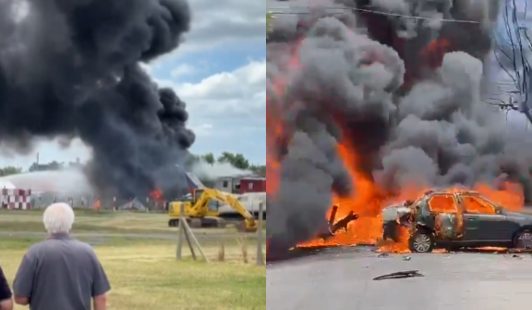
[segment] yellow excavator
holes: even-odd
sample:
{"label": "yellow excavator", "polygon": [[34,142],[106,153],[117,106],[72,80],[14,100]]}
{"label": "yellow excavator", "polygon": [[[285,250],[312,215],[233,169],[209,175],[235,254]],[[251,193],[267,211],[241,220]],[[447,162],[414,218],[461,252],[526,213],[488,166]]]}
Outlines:
{"label": "yellow excavator", "polygon": [[194,227],[225,227],[225,220],[220,215],[218,208],[220,203],[226,204],[235,210],[244,217],[243,227],[238,228],[248,232],[255,232],[257,229],[257,224],[252,214],[239,202],[237,198],[230,194],[214,189],[208,188],[194,189],[191,197],[185,200],[169,202],[168,211],[170,219],[168,223],[170,227],[178,227],[181,205],[184,205],[184,211],[187,222]]}

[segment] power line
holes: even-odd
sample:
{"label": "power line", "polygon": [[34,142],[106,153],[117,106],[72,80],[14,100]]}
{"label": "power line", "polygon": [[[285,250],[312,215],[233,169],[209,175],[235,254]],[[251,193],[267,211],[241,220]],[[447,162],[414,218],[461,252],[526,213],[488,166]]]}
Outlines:
{"label": "power line", "polygon": [[[396,17],[424,20],[459,23],[480,24],[480,21],[470,20],[456,19],[436,18],[420,16],[406,15],[402,14],[383,11],[367,9],[360,8],[354,7],[320,7],[320,9],[329,10],[340,10],[338,11],[352,10],[360,12],[370,13],[380,15]],[[311,11],[289,12],[285,11],[284,8],[273,8],[269,10],[269,14],[278,15],[300,15],[311,14]]]}

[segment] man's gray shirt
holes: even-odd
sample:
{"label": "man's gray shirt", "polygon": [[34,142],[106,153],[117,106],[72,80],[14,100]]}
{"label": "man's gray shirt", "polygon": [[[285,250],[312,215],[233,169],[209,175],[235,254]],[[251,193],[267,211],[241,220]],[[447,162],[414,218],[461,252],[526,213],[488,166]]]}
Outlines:
{"label": "man's gray shirt", "polygon": [[28,297],[30,301],[30,310],[90,310],[91,298],[103,294],[110,290],[110,285],[106,275],[94,251],[88,244],[75,240],[65,234],[53,235],[50,239],[34,245],[30,248],[24,257],[16,275],[13,286],[14,296]]}

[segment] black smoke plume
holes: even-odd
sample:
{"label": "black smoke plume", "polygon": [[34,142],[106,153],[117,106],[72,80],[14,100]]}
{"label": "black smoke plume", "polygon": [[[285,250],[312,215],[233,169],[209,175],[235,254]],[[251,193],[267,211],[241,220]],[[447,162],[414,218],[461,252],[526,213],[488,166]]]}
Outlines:
{"label": "black smoke plume", "polygon": [[177,167],[194,141],[194,134],[184,126],[188,118],[185,105],[171,89],[160,89],[141,68],[141,64],[173,50],[181,43],[183,34],[188,31],[191,17],[186,0],[42,0],[10,1],[0,0],[0,140],[3,146],[28,151],[34,138],[52,138],[58,136],[79,137],[92,148],[93,157],[87,168],[87,174],[98,192],[105,195],[132,196],[145,195],[155,188],[179,190],[186,184],[182,182],[183,172]]}

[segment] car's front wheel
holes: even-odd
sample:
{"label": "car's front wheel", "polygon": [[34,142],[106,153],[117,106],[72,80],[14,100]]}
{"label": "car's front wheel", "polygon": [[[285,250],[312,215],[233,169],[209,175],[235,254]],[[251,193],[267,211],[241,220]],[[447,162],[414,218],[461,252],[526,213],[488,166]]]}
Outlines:
{"label": "car's front wheel", "polygon": [[409,240],[409,245],[410,249],[412,252],[421,253],[429,253],[433,250],[434,244],[434,239],[432,234],[428,232],[422,231],[418,231],[413,234]]}
{"label": "car's front wheel", "polygon": [[532,230],[528,229],[526,229],[517,233],[514,238],[513,243],[513,247],[519,249],[532,249]]}

